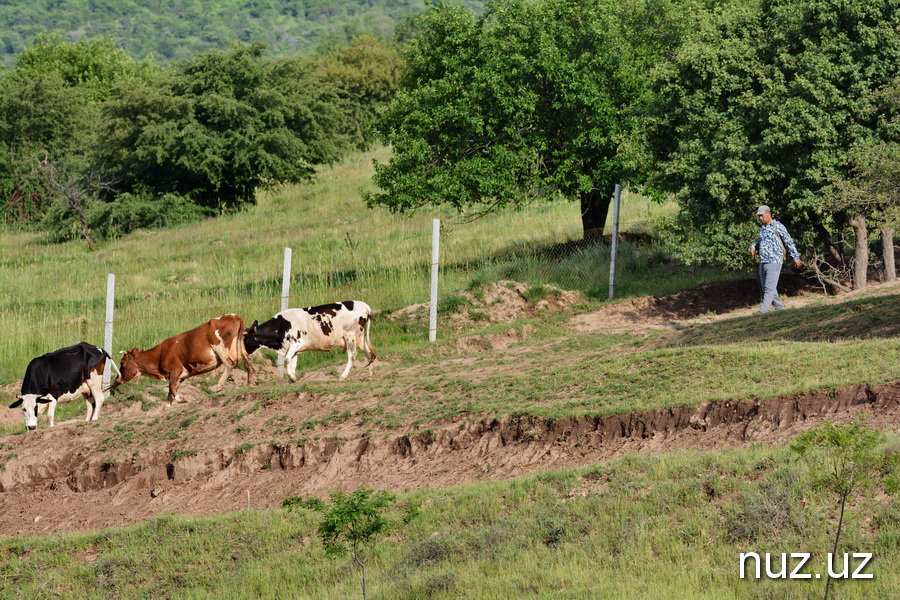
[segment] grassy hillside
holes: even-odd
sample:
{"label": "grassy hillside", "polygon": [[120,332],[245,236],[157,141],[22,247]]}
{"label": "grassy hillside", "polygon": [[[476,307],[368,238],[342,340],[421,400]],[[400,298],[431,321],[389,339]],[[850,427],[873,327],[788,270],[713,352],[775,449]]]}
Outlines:
{"label": "grassy hillside", "polygon": [[[45,458],[53,466],[89,461],[103,473],[126,463],[138,478],[171,465],[272,446],[383,444],[399,436],[424,438],[440,430],[494,417],[538,423],[732,399],[763,399],[860,383],[874,385],[896,379],[900,342],[900,290],[894,284],[844,298],[791,298],[791,310],[759,318],[740,313],[668,320],[627,301],[607,304],[608,249],[562,243],[579,237],[580,222],[572,203],[546,203],[473,221],[438,213],[404,217],[366,209],[358,196],[382,150],[355,158],[323,173],[316,183],[276,191],[246,212],[188,227],[135,234],[88,253],[82,244],[48,245],[37,235],[3,232],[0,324],[5,333],[0,382],[19,379],[30,357],[79,340],[102,342],[106,272],[117,274],[116,348],[150,344],[223,312],[239,312],[249,320],[266,318],[279,309],[283,247],[294,248],[293,306],[357,297],[376,307],[375,343],[381,359],[372,380],[355,370],[347,382],[336,381],[340,356],[303,355],[299,385],[266,379],[254,390],[232,385],[213,394],[210,377],[191,380],[205,399],[163,410],[163,384],[145,378],[120,389],[99,423],[71,423],[25,436],[19,422],[0,428],[0,470],[39,477],[41,469],[18,468],[44,439],[68,443],[66,456]],[[400,501],[421,504],[421,515],[379,544],[370,566],[370,598],[804,598],[821,596],[826,581],[740,580],[739,553],[813,553],[806,572],[823,573],[835,522],[834,498],[813,488],[807,469],[785,445],[758,443],[738,449],[707,452],[684,450],[632,455],[505,481],[495,480],[489,453],[479,459],[478,483],[406,493]],[[5,537],[0,543],[0,598],[360,598],[355,565],[326,558],[316,533],[316,514],[271,508],[203,518],[157,517],[138,524],[84,534]],[[842,546],[844,552],[872,552],[874,580],[836,581],[837,597],[859,599],[900,597],[900,508],[895,491],[878,486],[853,503]],[[577,327],[571,313],[534,313],[503,322],[477,316],[491,284],[506,279],[580,290],[584,298],[570,308],[581,317],[630,314],[628,328]],[[620,297],[667,293],[718,280],[705,307],[723,299],[734,275],[690,269],[668,259],[664,247],[623,244]],[[427,300],[432,217],[444,218],[441,319],[438,344],[427,343],[427,328],[398,309]],[[37,492],[44,510],[22,510],[20,517],[29,527],[65,510],[61,502],[91,495],[68,479]],[[626,196],[622,218],[627,230],[644,232],[671,209]],[[217,471],[232,486],[273,481],[271,463],[251,472]],[[83,404],[61,405],[57,422],[82,414]],[[899,442],[895,428],[878,452],[895,453]],[[167,482],[171,489],[189,494],[191,481]],[[281,480],[303,486],[300,476],[285,471]],[[553,291],[525,294],[533,305]],[[153,491],[142,489],[138,501],[150,504]]]}
{"label": "grassy hillside", "polygon": [[[543,253],[555,243],[580,238],[580,223],[576,205],[566,202],[535,203],[526,210],[490,215],[470,222],[455,214],[436,212],[406,217],[364,207],[359,191],[369,185],[373,159],[386,160],[386,150],[358,155],[321,173],[316,183],[282,189],[262,197],[258,205],[244,212],[173,230],[139,232],[90,252],[83,243],[47,244],[42,235],[0,231],[0,324],[7,338],[0,359],[0,385],[21,377],[30,358],[83,340],[103,344],[107,274],[116,275],[115,350],[151,346],[172,335],[226,312],[240,313],[248,322],[265,320],[280,310],[284,247],[293,248],[293,278],[290,306],[304,306],[353,298],[365,301],[381,312],[429,300],[432,218],[443,218],[441,292],[445,294],[485,281],[508,278],[594,292],[601,298],[608,297],[608,246]],[[619,296],[672,291],[721,275],[703,271],[670,268],[659,251],[630,253],[625,248],[619,274]],[[650,205],[639,197],[625,195],[622,220],[624,230],[646,230],[659,215],[672,213],[673,206]]]}

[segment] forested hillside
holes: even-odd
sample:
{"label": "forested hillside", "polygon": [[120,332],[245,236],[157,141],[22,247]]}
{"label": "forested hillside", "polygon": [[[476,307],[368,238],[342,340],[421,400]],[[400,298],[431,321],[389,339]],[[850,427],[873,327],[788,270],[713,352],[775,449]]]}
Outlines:
{"label": "forested hillside", "polygon": [[[40,33],[59,32],[69,41],[102,36],[110,36],[136,60],[152,54],[159,63],[190,58],[201,52],[223,47],[230,41],[264,42],[274,54],[310,53],[320,48],[344,44],[355,35],[370,34],[385,39],[391,36],[395,26],[408,16],[422,12],[428,6],[425,0],[150,0],[12,0],[0,3],[0,41],[2,45],[1,63],[11,67],[17,54],[34,42]],[[483,0],[466,0],[459,3],[480,12],[484,4]]]}

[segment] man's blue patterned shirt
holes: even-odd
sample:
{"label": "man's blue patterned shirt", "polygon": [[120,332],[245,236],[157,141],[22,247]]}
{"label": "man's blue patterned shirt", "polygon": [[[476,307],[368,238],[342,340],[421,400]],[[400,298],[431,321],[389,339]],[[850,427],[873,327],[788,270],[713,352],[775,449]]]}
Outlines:
{"label": "man's blue patterned shirt", "polygon": [[[760,263],[778,263],[783,262],[784,258],[783,246],[794,261],[799,259],[799,254],[791,237],[784,225],[773,219],[769,224],[761,227],[760,233],[756,241],[750,247],[755,248],[760,258]],[[781,241],[778,240],[780,233]]]}

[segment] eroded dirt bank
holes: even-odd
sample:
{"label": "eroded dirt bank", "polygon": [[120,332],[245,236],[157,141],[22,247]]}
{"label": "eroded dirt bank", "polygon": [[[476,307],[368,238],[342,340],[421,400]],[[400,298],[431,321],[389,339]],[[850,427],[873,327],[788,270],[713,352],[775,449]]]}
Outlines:
{"label": "eroded dirt bank", "polygon": [[[310,434],[308,439],[285,442],[271,441],[275,424],[286,411],[301,411],[318,401],[312,394],[299,393],[272,403],[252,392],[231,400],[207,399],[185,411],[156,407],[157,415],[141,413],[139,407],[112,406],[100,426],[71,422],[27,435],[7,437],[0,452],[0,535],[88,530],[140,521],[160,514],[204,515],[252,508],[276,508],[287,494],[320,495],[335,489],[353,489],[361,483],[395,491],[452,485],[488,477],[509,477],[584,464],[630,452],[650,452],[683,448],[707,449],[737,446],[758,441],[778,443],[823,420],[842,421],[860,412],[868,413],[872,427],[895,429],[900,417],[900,380],[872,387],[860,385],[762,401],[750,400],[707,402],[697,406],[551,421],[532,417],[469,419],[411,433],[365,428],[350,421]],[[188,441],[141,434],[141,428],[128,426],[139,418],[176,422],[189,431]],[[242,436],[222,427],[220,414],[248,411],[241,422]]]}

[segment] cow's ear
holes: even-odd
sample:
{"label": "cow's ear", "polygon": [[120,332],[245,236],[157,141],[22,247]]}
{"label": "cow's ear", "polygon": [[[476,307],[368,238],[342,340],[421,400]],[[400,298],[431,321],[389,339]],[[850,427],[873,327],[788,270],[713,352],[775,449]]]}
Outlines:
{"label": "cow's ear", "polygon": [[23,398],[19,398],[11,404],[10,403],[9,408],[16,408],[23,404]]}
{"label": "cow's ear", "polygon": [[40,404],[48,404],[52,402],[53,400],[49,398],[44,397],[40,397],[38,398],[37,398],[36,402]]}

